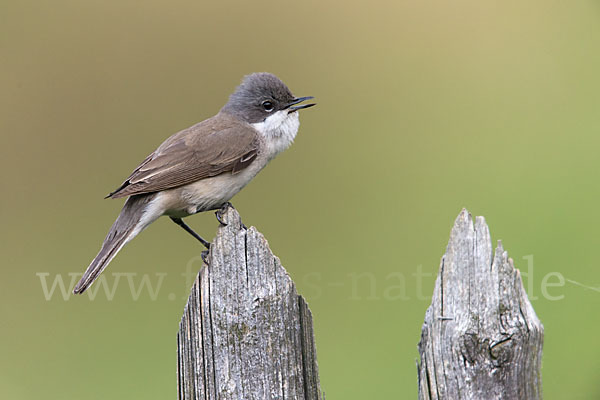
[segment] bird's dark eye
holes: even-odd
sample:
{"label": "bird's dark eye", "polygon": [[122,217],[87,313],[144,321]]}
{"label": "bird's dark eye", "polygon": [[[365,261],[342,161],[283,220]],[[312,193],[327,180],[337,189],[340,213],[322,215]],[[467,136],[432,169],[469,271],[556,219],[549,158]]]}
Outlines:
{"label": "bird's dark eye", "polygon": [[264,110],[268,112],[269,112],[273,111],[274,107],[273,103],[271,101],[267,100],[266,100],[261,103],[261,104]]}

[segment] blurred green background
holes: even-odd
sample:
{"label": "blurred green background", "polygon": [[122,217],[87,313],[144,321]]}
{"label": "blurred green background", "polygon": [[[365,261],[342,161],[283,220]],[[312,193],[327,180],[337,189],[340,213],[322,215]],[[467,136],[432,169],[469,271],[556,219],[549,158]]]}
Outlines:
{"label": "blurred green background", "polygon": [[[263,232],[311,306],[314,315],[321,381],[328,399],[416,398],[416,348],[425,311],[453,221],[463,207],[487,219],[494,239],[500,239],[523,273],[532,302],[546,330],[542,373],[545,399],[600,399],[599,290],[598,248],[600,241],[599,180],[600,112],[600,3],[596,1],[339,1],[253,2],[147,1],[5,1],[0,1],[0,180],[1,184],[0,399],[163,399],[176,397],[176,333],[190,284],[180,274],[199,269],[200,246],[166,218],[156,222],[121,252],[104,274],[110,286],[118,273],[129,273],[137,287],[145,273],[155,287],[164,276],[156,297],[143,289],[136,301],[124,277],[111,297],[101,287],[93,300],[88,296],[64,298],[58,285],[51,296],[42,286],[60,278],[68,288],[74,273],[84,272],[123,203],[101,199],[169,135],[216,113],[245,73],[269,70],[282,78],[296,95],[314,95],[319,105],[302,113],[298,140],[232,201],[248,223]],[[187,219],[202,235],[212,239],[217,224],[212,213]],[[565,282],[544,292],[541,283],[552,272],[548,282]]]}

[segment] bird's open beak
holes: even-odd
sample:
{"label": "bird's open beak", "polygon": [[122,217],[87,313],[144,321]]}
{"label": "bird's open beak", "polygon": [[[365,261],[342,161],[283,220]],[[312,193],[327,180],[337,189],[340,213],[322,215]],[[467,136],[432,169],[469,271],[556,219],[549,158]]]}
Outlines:
{"label": "bird's open beak", "polygon": [[313,106],[317,104],[315,103],[310,103],[308,104],[296,105],[306,100],[312,99],[315,97],[309,96],[306,97],[296,98],[291,102],[287,105],[286,109],[289,109],[288,114],[297,111],[301,109],[308,108]]}

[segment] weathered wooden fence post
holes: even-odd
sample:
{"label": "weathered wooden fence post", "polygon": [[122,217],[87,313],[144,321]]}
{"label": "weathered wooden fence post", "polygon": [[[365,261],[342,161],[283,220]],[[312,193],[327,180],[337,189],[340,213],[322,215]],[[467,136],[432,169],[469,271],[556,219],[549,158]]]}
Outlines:
{"label": "weathered wooden fence post", "polygon": [[420,361],[418,365],[419,387],[419,399],[520,399],[542,399],[541,373],[543,327],[532,308],[522,284],[520,275],[499,242],[492,260],[492,246],[488,227],[483,217],[477,217],[474,225],[470,214],[464,209],[455,222],[445,254],[442,258],[431,304],[426,313],[419,345]]}
{"label": "weathered wooden fence post", "polygon": [[277,257],[273,255],[264,237],[254,228],[246,229],[242,224],[238,212],[230,208],[223,218],[227,225],[220,228],[211,248],[208,266],[203,266],[194,284],[180,324],[178,335],[178,399],[228,400],[271,399],[304,399],[317,400],[322,399],[319,380],[311,312]]}

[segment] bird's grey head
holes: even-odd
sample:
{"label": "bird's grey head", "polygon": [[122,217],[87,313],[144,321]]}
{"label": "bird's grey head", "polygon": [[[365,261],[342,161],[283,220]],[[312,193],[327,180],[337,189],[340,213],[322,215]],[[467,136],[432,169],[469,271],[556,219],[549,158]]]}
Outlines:
{"label": "bird's grey head", "polygon": [[264,72],[262,73],[254,73],[245,77],[241,83],[230,97],[228,103],[223,107],[222,111],[229,113],[251,124],[255,124],[265,122],[269,117],[279,114],[278,119],[284,120],[282,116],[294,113],[300,109],[313,106],[315,104],[298,104],[313,97],[306,97],[296,98],[282,81],[274,75],[269,73]]}

